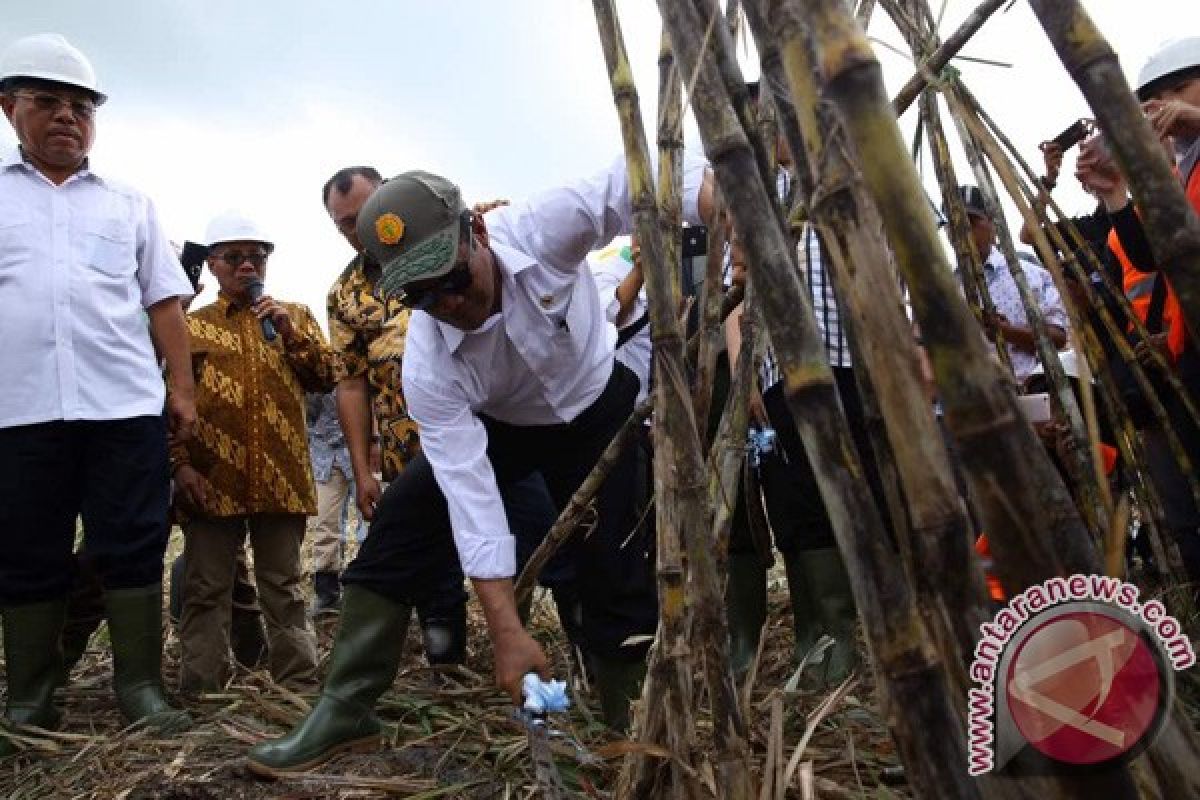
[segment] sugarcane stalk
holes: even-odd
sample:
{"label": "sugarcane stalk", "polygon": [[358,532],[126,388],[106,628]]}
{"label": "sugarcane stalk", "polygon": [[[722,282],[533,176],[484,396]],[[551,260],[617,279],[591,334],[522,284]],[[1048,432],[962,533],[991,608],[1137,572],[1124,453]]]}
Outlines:
{"label": "sugarcane stalk", "polygon": [[984,0],[960,25],[956,31],[944,40],[940,46],[925,58],[914,52],[920,60],[917,72],[905,83],[892,101],[892,106],[897,117],[902,115],[928,84],[930,76],[938,74],[997,10],[1009,0]]}
{"label": "sugarcane stalk", "polygon": [[[894,558],[856,456],[818,330],[774,201],[773,179],[759,159],[751,137],[728,92],[722,71],[736,71],[727,37],[715,36],[712,47],[701,49],[699,35],[716,5],[700,1],[693,6],[662,0],[659,5],[684,73],[698,75],[690,99],[711,163],[734,216],[735,227],[747,253],[760,304],[783,375],[783,391],[813,467],[877,661],[908,666],[908,670],[885,681],[885,692],[910,702],[909,713],[894,721],[902,726],[917,718],[937,731],[959,730],[957,736],[940,738],[931,746],[962,753],[961,727],[937,663],[937,655],[912,604],[911,594]],[[977,796],[959,764],[915,757],[915,751],[905,750],[910,782],[945,797]],[[898,615],[885,613],[881,600],[910,612]]]}
{"label": "sugarcane stalk", "polygon": [[[889,229],[890,238],[906,274],[916,265],[947,270],[927,210],[912,202],[921,195],[915,170],[904,156],[903,144],[883,90],[880,67],[861,33],[838,0],[808,0],[805,4],[815,32],[829,96],[835,101],[859,153],[871,152],[871,159],[858,159]],[[1029,504],[1036,513],[1030,518],[1050,521],[1041,533],[1053,544],[1050,563],[1037,563],[1036,568],[1059,567],[1093,573],[1101,566],[1060,480],[1026,425],[1014,425],[1002,417],[1016,418],[1015,400],[1010,391],[976,394],[976,405],[984,405],[996,428],[1009,428],[1000,446],[1024,441],[1024,458],[1013,462],[1008,474],[1019,473],[1008,483],[1007,500],[1015,507]],[[936,271],[923,282],[910,278],[915,309],[933,356],[934,368],[947,410],[947,420],[963,446],[964,460],[983,466],[1000,464],[1011,456],[1007,450],[991,454],[1000,458],[981,459],[974,449],[976,433],[962,427],[969,410],[957,407],[964,394],[961,378],[980,357],[955,364],[948,358],[957,349],[969,349],[973,340],[964,337],[967,310],[943,280],[939,293],[949,301],[941,305],[942,322],[926,318],[930,299],[929,289],[938,283]],[[1030,547],[1017,519],[1011,528],[988,528],[994,548],[1027,549],[1036,560],[1046,554]],[[1179,786],[1187,769],[1200,776],[1185,746],[1171,748],[1184,766],[1169,776]],[[1134,792],[1126,769],[1111,774],[1112,790]],[[1041,505],[1036,494],[1027,495],[1021,479],[1033,474],[1039,478]],[[1185,734],[1176,726],[1170,725],[1174,745]],[[964,340],[955,348],[954,339]]]}
{"label": "sugarcane stalk", "polygon": [[[1196,480],[1194,468],[1170,422],[1156,389],[1126,339],[1123,330],[1116,325],[1105,303],[1098,301],[1072,249],[1066,246],[1055,226],[1042,219],[1044,229],[1050,236],[1057,250],[1066,255],[1061,262],[1072,269],[1088,297],[1089,304],[1096,309],[1111,338],[1150,403],[1152,412],[1167,434],[1170,446],[1183,474],[1189,482],[1194,501],[1200,506],[1200,484]],[[1093,273],[1100,277],[1133,328],[1133,332],[1143,341],[1148,341],[1150,335],[1143,322],[1132,308],[1122,289],[1118,287],[1084,241],[1075,226],[1070,225],[1075,248],[1084,254]],[[1200,425],[1200,414],[1189,391],[1183,386],[1174,369],[1156,348],[1150,347],[1148,351],[1156,368],[1182,403],[1193,424]],[[1033,171],[1007,137],[976,101],[975,107],[995,138],[1001,143],[1031,182],[1037,179]],[[1051,197],[1049,203],[1061,220],[1068,219]]]}
{"label": "sugarcane stalk", "polygon": [[[931,409],[917,378],[919,370],[912,334],[877,218],[845,155],[841,132],[815,110],[816,85],[810,60],[802,51],[791,57],[787,79],[798,97],[810,99],[795,104],[785,91],[775,97],[776,106],[788,110],[779,117],[793,120],[795,127],[784,129],[792,150],[801,149],[803,162],[821,165],[820,191],[809,210],[829,261],[825,265],[843,310],[866,415],[882,418],[883,430],[874,432],[873,447],[889,454],[879,467],[893,470],[908,507],[892,511],[894,534],[903,554],[905,567],[931,624],[948,643],[940,646],[965,686],[965,654],[972,651],[984,610],[981,572],[973,563],[967,524]],[[775,30],[790,34],[784,47],[803,48],[795,21],[768,23],[759,10],[760,2],[745,6],[770,86],[783,89],[785,83]],[[799,119],[815,134],[806,139],[801,132]],[[799,178],[801,186],[814,186],[815,177]]]}
{"label": "sugarcane stalk", "polygon": [[1171,281],[1194,345],[1200,321],[1200,219],[1188,201],[1157,138],[1130,89],[1114,51],[1077,0],[1030,0],[1030,5],[1059,56],[1089,104],[1111,150],[1126,177],[1152,249],[1164,275]]}
{"label": "sugarcane stalk", "polygon": [[948,425],[962,450],[966,472],[986,524],[1002,583],[1011,593],[1055,575],[1094,571],[1100,561],[1061,478],[1019,411],[1009,380],[990,362],[970,313],[956,289],[915,171],[906,154],[891,109],[883,95],[880,67],[864,37],[834,0],[807,0],[802,6],[808,10],[821,57],[827,93],[841,113],[845,131],[859,154],[871,153],[857,160],[883,219],[899,265],[909,287],[913,308],[929,353]]}
{"label": "sugarcane stalk", "polygon": [[[691,609],[696,621],[694,639],[702,654],[713,711],[717,787],[721,797],[751,798],[753,787],[745,725],[737,699],[729,659],[723,597],[711,548],[706,517],[705,468],[687,386],[682,332],[674,311],[676,304],[670,294],[670,265],[664,264],[659,239],[658,211],[651,188],[648,149],[637,100],[637,94],[612,0],[594,0],[593,5],[621,127],[629,174],[634,221],[645,257],[649,245],[647,288],[655,353],[654,365],[656,402],[654,463],[657,525],[680,537],[687,554]],[[662,598],[661,616],[683,615],[682,598]],[[678,55],[676,38],[671,37],[674,52]]]}
{"label": "sugarcane stalk", "polygon": [[522,570],[514,588],[516,599],[519,605],[527,600],[542,570],[561,546],[567,541],[581,523],[592,502],[626,447],[633,443],[641,426],[650,415],[653,405],[648,399],[640,404],[617,432],[588,475],[576,491],[547,533],[545,538],[530,556]]}

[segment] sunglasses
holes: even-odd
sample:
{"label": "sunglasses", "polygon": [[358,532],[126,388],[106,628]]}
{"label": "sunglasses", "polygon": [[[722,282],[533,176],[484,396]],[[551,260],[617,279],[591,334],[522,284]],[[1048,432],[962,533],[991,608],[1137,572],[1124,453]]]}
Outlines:
{"label": "sunglasses", "polygon": [[16,91],[13,95],[29,100],[40,113],[54,114],[66,106],[77,119],[88,122],[94,118],[97,108],[93,102],[84,100],[72,99],[45,92],[23,91]]}
{"label": "sunglasses", "polygon": [[399,298],[399,302],[406,307],[417,310],[428,310],[443,294],[463,294],[470,286],[472,282],[470,267],[470,255],[474,248],[474,238],[471,234],[470,224],[472,216],[469,211],[462,214],[461,221],[461,236],[468,242],[468,253],[465,259],[455,264],[450,271],[436,283],[418,288],[404,288]]}
{"label": "sunglasses", "polygon": [[260,251],[243,252],[239,250],[229,250],[215,256],[230,266],[235,268],[248,261],[255,269],[260,268],[267,262],[268,254]]}
{"label": "sunglasses", "polygon": [[404,289],[399,298],[401,304],[411,309],[426,311],[442,296],[446,294],[463,294],[470,286],[472,282],[469,261],[464,261],[457,264],[438,282],[429,286],[416,289]]}

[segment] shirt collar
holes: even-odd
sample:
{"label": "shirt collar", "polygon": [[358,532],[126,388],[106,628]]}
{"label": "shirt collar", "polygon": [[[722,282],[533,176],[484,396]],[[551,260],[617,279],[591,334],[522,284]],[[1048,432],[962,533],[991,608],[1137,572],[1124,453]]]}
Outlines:
{"label": "shirt collar", "polygon": [[240,304],[223,291],[219,290],[216,301],[216,305],[218,309],[224,316],[229,317],[242,310],[248,308]]}
{"label": "shirt collar", "polygon": [[[40,173],[33,164],[26,159],[19,145],[15,145],[0,153],[0,172],[15,168],[25,168]],[[68,181],[77,179],[92,178],[104,184],[103,178],[90,169],[90,157],[85,159],[80,169],[67,179]]]}
{"label": "shirt collar", "polygon": [[494,321],[497,316],[503,317],[508,310],[512,308],[515,295],[515,277],[529,267],[536,266],[537,262],[527,254],[494,242],[489,246],[502,277],[502,298],[501,313],[488,318],[480,327],[473,331],[465,331],[439,320],[435,320],[449,351],[453,354],[459,347],[469,333],[481,333],[491,329],[498,322]]}

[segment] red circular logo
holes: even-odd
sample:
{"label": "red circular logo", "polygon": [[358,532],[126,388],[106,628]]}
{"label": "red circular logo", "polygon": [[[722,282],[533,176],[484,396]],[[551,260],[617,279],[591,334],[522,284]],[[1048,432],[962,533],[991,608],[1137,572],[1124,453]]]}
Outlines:
{"label": "red circular logo", "polygon": [[1135,748],[1155,722],[1163,692],[1158,663],[1150,646],[1134,629],[1114,616],[1089,610],[1062,614],[1037,627],[1021,644],[1011,660],[1005,684],[1012,720],[1026,740],[1045,756],[1063,763],[1082,765],[1098,764],[1120,756]]}

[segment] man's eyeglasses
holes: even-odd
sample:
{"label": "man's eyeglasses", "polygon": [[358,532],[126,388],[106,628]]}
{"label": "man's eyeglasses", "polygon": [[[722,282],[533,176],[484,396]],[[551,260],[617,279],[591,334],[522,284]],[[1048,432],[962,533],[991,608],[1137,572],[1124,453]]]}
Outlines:
{"label": "man's eyeglasses", "polygon": [[85,100],[73,99],[46,92],[22,91],[16,91],[13,95],[29,100],[40,113],[54,114],[64,107],[68,108],[78,120],[89,121],[94,118],[97,108],[93,102]]}
{"label": "man's eyeglasses", "polygon": [[260,251],[256,252],[245,252],[238,250],[229,250],[215,256],[230,266],[235,268],[239,266],[244,262],[248,262],[256,269],[260,268],[267,262],[268,254]]}

